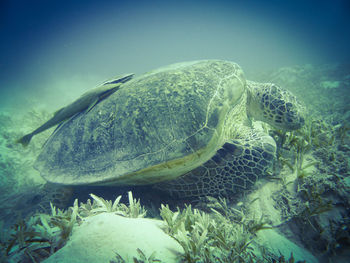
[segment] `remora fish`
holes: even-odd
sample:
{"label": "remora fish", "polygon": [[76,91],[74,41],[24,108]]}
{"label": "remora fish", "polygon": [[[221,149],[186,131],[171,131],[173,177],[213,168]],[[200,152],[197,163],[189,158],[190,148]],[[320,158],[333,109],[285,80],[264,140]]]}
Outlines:
{"label": "remora fish", "polygon": [[88,91],[75,101],[67,106],[62,108],[55,113],[54,116],[41,126],[32,132],[24,136],[15,142],[22,144],[25,148],[29,144],[33,136],[46,130],[68,119],[76,114],[85,110],[89,111],[98,103],[102,100],[109,96],[119,89],[122,84],[128,81],[133,78],[134,74],[128,74],[120,75],[112,79],[105,82],[96,88]]}

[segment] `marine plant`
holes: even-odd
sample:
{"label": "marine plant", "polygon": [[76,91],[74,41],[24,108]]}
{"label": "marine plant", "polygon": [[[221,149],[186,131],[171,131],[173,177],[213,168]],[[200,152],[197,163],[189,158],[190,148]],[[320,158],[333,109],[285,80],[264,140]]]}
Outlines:
{"label": "marine plant", "polygon": [[161,216],[166,223],[165,231],[177,241],[183,248],[185,252],[183,258],[184,262],[259,262],[259,258],[256,257],[252,245],[253,239],[256,233],[261,230],[270,228],[263,219],[257,220],[247,219],[242,211],[234,208],[229,205],[226,199],[221,198],[217,199],[212,197],[208,197],[208,208],[211,213],[207,213],[193,208],[189,205],[181,211],[178,207],[176,212],[172,212],[167,205],[162,205],[160,212]]}
{"label": "marine plant", "polygon": [[114,202],[104,199],[93,194],[90,194],[93,200],[93,204],[89,198],[86,203],[80,203],[79,214],[83,217],[85,217],[94,215],[105,212],[109,213],[110,212],[115,212],[120,215],[127,217],[136,218],[141,218],[145,217],[147,212],[144,207],[140,205],[140,200],[134,199],[131,191],[128,191],[128,198],[129,204],[128,206],[120,202],[122,197],[121,195],[116,198]]}
{"label": "marine plant", "polygon": [[58,209],[54,205],[50,204],[51,208],[51,214],[38,213],[27,220],[19,220],[12,228],[7,236],[1,234],[1,257],[10,258],[10,259],[19,258],[22,260],[30,260],[36,262],[48,257],[64,246],[68,240],[72,232],[73,228],[76,224],[80,224],[83,218],[99,214],[105,212],[115,212],[120,215],[134,218],[143,217],[147,214],[144,207],[140,205],[140,200],[134,199],[131,192],[128,192],[129,205],[120,203],[121,196],[118,196],[113,203],[95,195],[91,194],[93,201],[92,203],[90,198],[86,203],[82,203],[78,206],[78,199],[74,201],[73,206],[65,210]]}
{"label": "marine plant", "polygon": [[303,218],[307,219],[308,218],[319,215],[325,212],[327,212],[333,209],[334,208],[331,200],[326,200],[328,199],[323,198],[322,193],[323,195],[323,191],[320,186],[316,185],[314,185],[309,188],[304,188],[299,190],[299,196],[307,202],[304,202],[304,207],[301,211],[299,215]]}
{"label": "marine plant", "polygon": [[[88,199],[86,203],[80,203],[79,210],[79,216],[84,217],[94,216],[95,215],[106,212],[108,213],[113,212],[118,212],[119,210],[120,205],[119,203],[122,196],[118,196],[113,202],[109,200],[106,200],[93,194],[90,194],[90,195],[92,199]],[[90,201],[93,200],[92,202]]]}
{"label": "marine plant", "polygon": [[[287,262],[285,261],[272,261],[273,257],[269,254],[263,254],[264,259],[257,257],[252,246],[256,232],[265,229],[271,228],[263,220],[247,219],[243,210],[231,207],[226,199],[209,198],[208,208],[210,213],[205,212],[198,209],[193,209],[191,205],[187,205],[184,209],[177,208],[174,212],[169,209],[168,205],[161,205],[160,214],[164,222],[164,231],[176,240],[184,248],[183,262],[220,262],[224,263],[249,262]],[[51,205],[51,214],[38,214],[25,221],[19,221],[12,230],[8,239],[1,239],[2,257],[13,260],[15,259],[26,260],[30,262],[38,262],[48,257],[66,244],[75,225],[80,224],[84,218],[102,213],[112,212],[129,217],[145,217],[146,209],[140,205],[140,200],[134,199],[131,192],[128,193],[129,205],[120,202],[122,196],[118,196],[113,202],[91,194],[91,198],[85,203],[78,204],[78,200],[75,200],[73,206],[66,210],[61,210]],[[138,256],[133,258],[134,262],[160,262],[153,252],[148,258],[145,253],[138,249]],[[109,262],[126,262],[117,252],[115,258]]]}
{"label": "marine plant", "polygon": [[[145,254],[141,249],[137,248],[138,257],[133,257],[133,262],[136,263],[148,263],[161,262],[161,260],[157,259],[156,258],[156,252],[153,252],[148,258]],[[119,253],[115,252],[115,259],[109,261],[111,262],[108,263],[126,263],[126,262]]]}
{"label": "marine plant", "polygon": [[338,125],[340,126],[336,128],[336,132],[337,136],[339,139],[341,144],[344,144],[345,143],[345,139],[348,137],[349,137],[350,128],[349,124],[340,124],[342,125]]}
{"label": "marine plant", "polygon": [[38,214],[28,219],[30,220],[20,220],[15,224],[13,225],[8,238],[4,243],[6,244],[5,254],[7,258],[13,261],[21,261],[30,260],[34,262],[40,261],[50,256],[64,245],[70,236],[73,226],[76,221],[77,211],[77,201],[75,201],[73,206],[66,211],[58,210],[53,206],[51,206],[52,210],[51,214]]}
{"label": "marine plant", "polygon": [[141,249],[137,248],[137,251],[139,255],[140,259],[138,259],[134,257],[133,259],[135,263],[148,263],[157,262],[161,262],[160,260],[155,258],[156,252],[154,252],[148,257],[147,258],[145,254]]}
{"label": "marine plant", "polygon": [[320,147],[319,131],[318,129],[321,122],[309,116],[306,120],[305,125],[301,129],[289,132],[286,132],[282,130],[277,130],[272,128],[271,132],[277,143],[277,163],[281,169],[286,165],[294,174],[295,172],[296,181],[293,180],[287,181],[285,177],[278,177],[279,172],[275,172],[278,174],[269,179],[277,179],[281,181],[284,188],[288,185],[295,182],[298,191],[302,186],[306,177],[312,175],[310,168],[319,166],[319,161],[312,161],[305,162],[306,158],[306,154],[310,153],[314,148]]}

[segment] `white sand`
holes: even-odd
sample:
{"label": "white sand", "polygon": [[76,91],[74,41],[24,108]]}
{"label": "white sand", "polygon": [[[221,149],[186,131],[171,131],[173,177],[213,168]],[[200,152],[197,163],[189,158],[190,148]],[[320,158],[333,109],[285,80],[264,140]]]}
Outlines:
{"label": "white sand", "polygon": [[317,263],[318,261],[310,252],[284,237],[283,235],[279,234],[276,230],[272,229],[260,230],[262,231],[257,232],[257,237],[254,241],[260,244],[263,244],[265,248],[272,252],[276,255],[283,255],[287,261],[292,253],[296,263],[298,261],[305,260],[309,263]]}
{"label": "white sand", "polygon": [[111,260],[115,259],[115,252],[117,252],[128,262],[133,262],[133,257],[138,255],[136,248],[141,249],[148,258],[156,250],[156,258],[168,263],[176,262],[180,262],[180,253],[183,253],[182,247],[173,239],[169,236],[160,228],[164,223],[159,220],[140,218],[135,219],[123,217],[112,213],[104,213],[86,219],[80,226],[74,227],[72,235],[67,244],[44,262],[48,263],[57,262],[62,263],[66,262],[75,263],[84,263],[88,262],[95,263],[107,263]]}

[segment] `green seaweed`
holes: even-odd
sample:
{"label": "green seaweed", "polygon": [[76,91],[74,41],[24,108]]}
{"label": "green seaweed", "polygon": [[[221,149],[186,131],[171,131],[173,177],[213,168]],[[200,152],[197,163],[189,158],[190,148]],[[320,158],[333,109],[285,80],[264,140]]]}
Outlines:
{"label": "green seaweed", "polygon": [[146,216],[147,212],[143,206],[141,206],[140,201],[140,199],[137,200],[133,198],[132,192],[130,190],[128,193],[129,206],[123,205],[124,210],[129,217],[134,218],[142,218]]}
{"label": "green seaweed", "polygon": [[344,123],[340,125],[338,126],[340,127],[336,127],[336,134],[340,141],[340,144],[344,144],[347,137],[349,137],[350,126],[348,124],[344,124]]}
{"label": "green seaweed", "polygon": [[156,252],[154,252],[148,257],[147,258],[145,254],[141,249],[137,248],[137,251],[139,255],[140,259],[135,258],[135,257],[133,258],[134,262],[135,263],[148,263],[157,262],[161,262],[160,260],[155,258],[156,254]]}
{"label": "green seaweed", "polygon": [[31,262],[36,262],[50,255],[52,250],[50,248],[52,245],[49,238],[44,234],[38,231],[36,231],[34,227],[23,220],[19,220],[13,227],[11,232],[10,237],[6,242],[6,249],[4,255],[9,261],[14,255],[23,259],[29,259],[33,261]]}
{"label": "green seaweed", "polygon": [[95,215],[106,212],[109,213],[113,212],[120,215],[127,217],[136,218],[140,218],[145,217],[147,212],[144,207],[140,205],[140,200],[133,199],[132,192],[128,192],[128,196],[129,204],[128,206],[120,202],[122,195],[118,196],[114,201],[114,202],[104,199],[93,194],[89,194],[92,197],[93,203],[89,198],[86,203],[81,203],[79,209],[79,216],[86,217]]}
{"label": "green seaweed", "polygon": [[[118,196],[114,201],[114,202],[106,200],[91,193],[90,195],[92,198],[94,203],[92,205],[90,199],[88,200],[86,204],[81,203],[80,208],[80,213],[85,215],[94,215],[105,212],[109,213],[112,212],[116,212],[119,210],[120,206],[119,202],[122,196]],[[86,212],[85,214],[83,213]]]}
{"label": "green seaweed", "polygon": [[[161,262],[161,260],[157,259],[156,258],[156,252],[153,252],[148,258],[145,254],[141,249],[137,248],[136,250],[138,254],[138,257],[133,257],[133,262],[136,263],[148,263]],[[117,252],[115,252],[115,259],[109,261],[109,263],[126,263],[126,260]]]}
{"label": "green seaweed", "polygon": [[299,195],[307,202],[304,202],[304,209],[302,209],[299,215],[301,217],[307,219],[314,216],[317,216],[325,212],[331,211],[334,207],[332,201],[326,199],[322,197],[323,192],[317,185],[313,185],[310,189],[300,189],[299,191]]}
{"label": "green seaweed", "polygon": [[172,212],[168,207],[163,205],[161,208],[161,216],[167,224],[166,232],[170,234],[184,249],[183,261],[187,262],[259,262],[255,254],[251,245],[254,237],[257,232],[264,229],[271,229],[262,218],[259,220],[248,220],[242,211],[236,209],[229,206],[226,199],[209,197],[209,202],[208,207],[212,213],[206,213],[197,209],[193,209],[189,205],[182,211],[178,208],[176,212]]}
{"label": "green seaweed", "polygon": [[[231,207],[226,199],[208,198],[208,207],[209,213],[193,208],[190,204],[183,209],[178,208],[174,212],[169,209],[168,205],[161,205],[160,214],[165,223],[164,231],[180,244],[184,251],[182,258],[183,262],[193,263],[198,262],[219,262],[226,263],[249,262],[285,262],[283,261],[272,261],[272,255],[264,254],[264,259],[258,258],[255,254],[252,244],[256,233],[265,229],[270,229],[262,217],[258,220],[252,219],[247,219],[243,210]],[[37,214],[26,221],[22,220],[15,225],[11,233],[10,238],[1,240],[2,252],[1,257],[6,259],[19,258],[32,262],[40,261],[48,257],[65,245],[75,225],[79,224],[83,218],[103,213],[111,212],[130,217],[144,217],[147,211],[140,204],[140,200],[134,199],[132,193],[128,193],[129,205],[120,203],[121,197],[119,196],[112,202],[92,194],[90,199],[85,203],[78,204],[78,200],[75,200],[73,206],[66,210],[61,210],[51,205],[51,214]],[[134,262],[160,262],[153,253],[147,257],[145,253],[138,249],[138,257],[133,258]],[[115,258],[109,262],[126,262],[117,252]]]}

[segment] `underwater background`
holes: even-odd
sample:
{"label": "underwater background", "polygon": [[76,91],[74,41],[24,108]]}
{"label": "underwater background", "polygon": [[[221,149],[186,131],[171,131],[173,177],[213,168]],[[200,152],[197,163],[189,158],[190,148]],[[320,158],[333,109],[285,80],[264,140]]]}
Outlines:
{"label": "underwater background", "polygon": [[[0,167],[0,227],[1,262],[40,262],[48,258],[55,262],[123,262],[138,256],[138,262],[155,262],[154,258],[161,258],[163,262],[258,262],[293,262],[291,258],[308,262],[350,262],[350,137],[350,4],[348,0],[320,1],[239,1],[45,1],[5,0],[0,2]],[[308,111],[305,127],[293,133],[267,128],[279,147],[273,175],[259,183],[251,193],[230,200],[214,199],[198,202],[176,200],[144,187],[94,188],[50,189],[32,166],[42,147],[54,128],[37,135],[26,149],[15,143],[18,138],[42,125],[54,112],[73,101],[86,91],[119,74],[133,72],[140,75],[153,69],[173,63],[202,59],[222,59],[238,63],[244,71],[247,79],[262,82],[273,82],[295,94]],[[166,260],[167,255],[159,252],[151,259],[152,248],[144,248],[133,255],[120,249],[114,254],[102,253],[99,259],[69,251],[58,260],[52,256],[74,242],[74,229],[96,216],[102,216],[108,212],[114,212],[126,218],[161,218],[167,225],[165,232],[180,244],[178,257]],[[107,200],[115,200],[121,194],[121,203],[109,204]],[[98,244],[102,238],[94,240],[96,233],[89,238]],[[131,190],[141,205],[127,193]],[[138,238],[147,243],[146,233]],[[100,246],[108,250],[110,242]],[[169,204],[170,210],[165,207],[160,204]],[[57,208],[50,207],[50,200]],[[77,197],[80,204],[73,202]]]}

